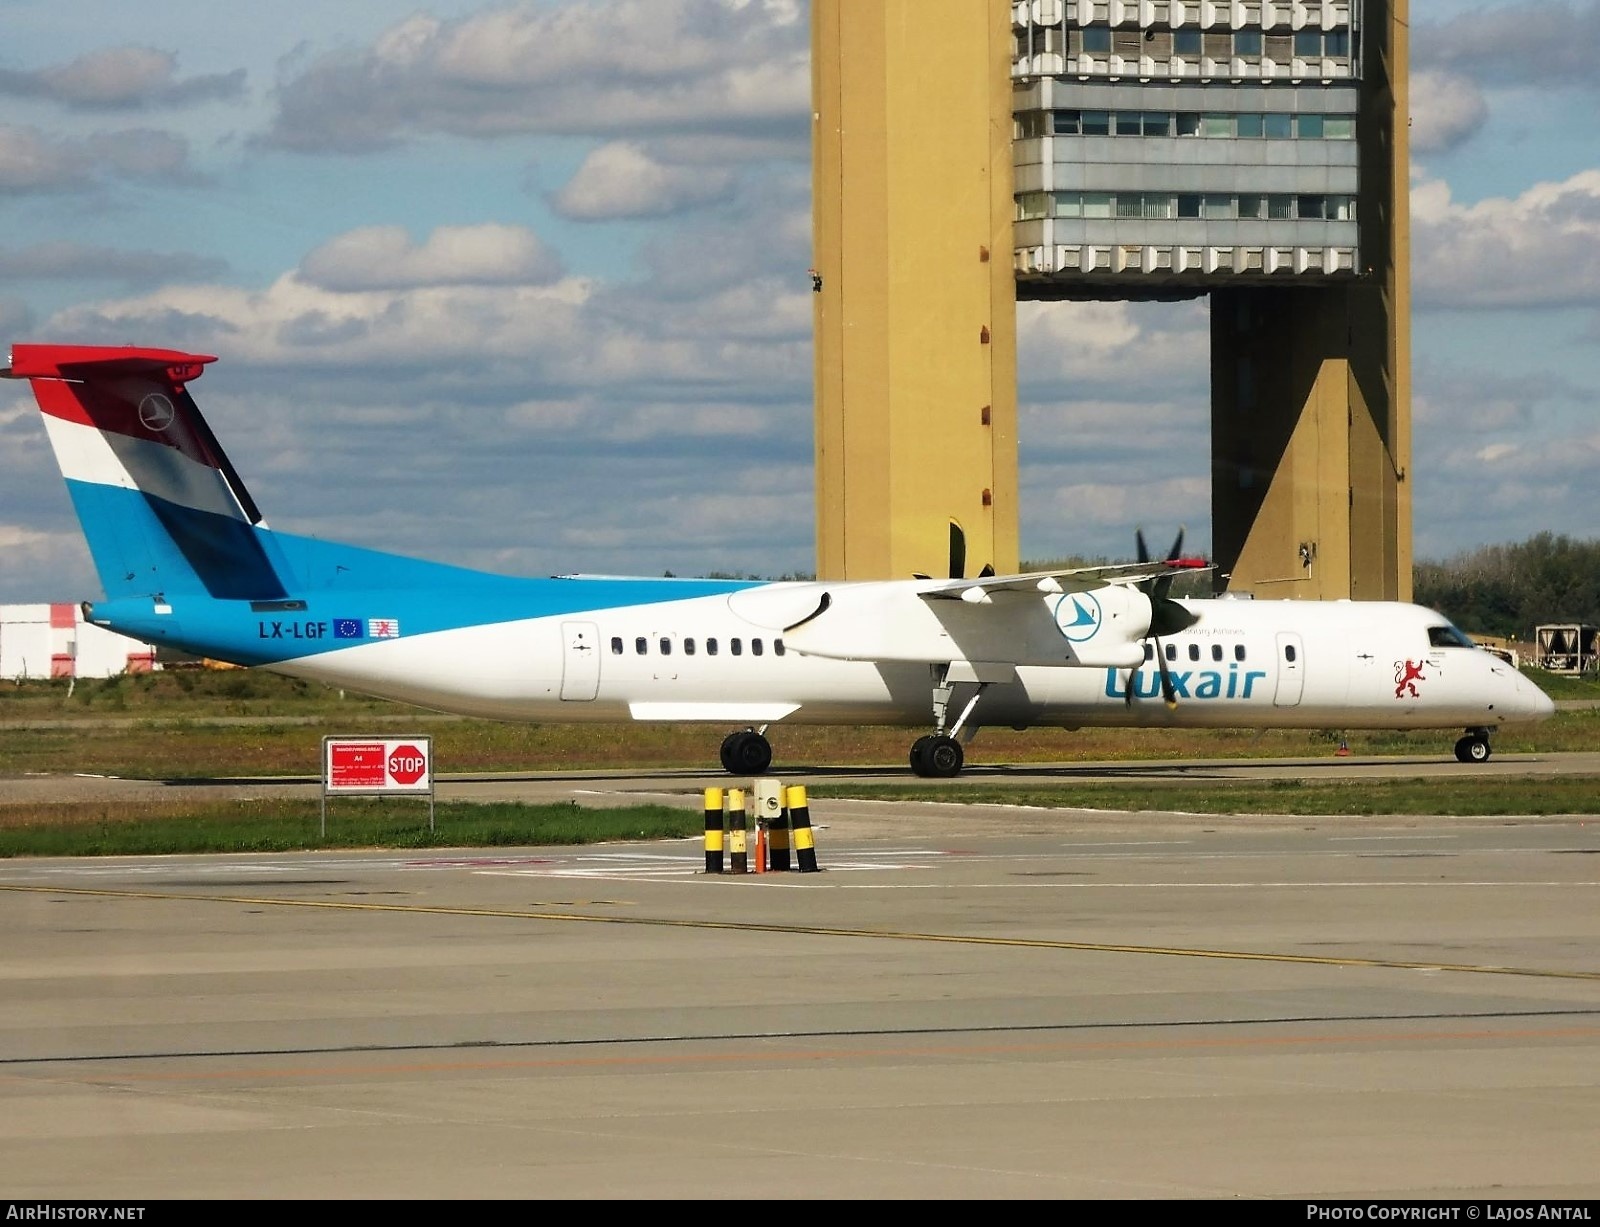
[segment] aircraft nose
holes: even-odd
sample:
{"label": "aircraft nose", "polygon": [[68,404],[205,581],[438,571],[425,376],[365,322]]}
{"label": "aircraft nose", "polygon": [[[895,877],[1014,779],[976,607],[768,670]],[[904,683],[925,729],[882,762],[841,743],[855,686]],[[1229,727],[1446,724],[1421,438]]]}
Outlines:
{"label": "aircraft nose", "polygon": [[1544,720],[1553,715],[1556,709],[1554,701],[1536,685],[1525,677],[1518,673],[1517,677],[1519,696],[1522,700],[1524,709],[1530,718],[1536,720]]}

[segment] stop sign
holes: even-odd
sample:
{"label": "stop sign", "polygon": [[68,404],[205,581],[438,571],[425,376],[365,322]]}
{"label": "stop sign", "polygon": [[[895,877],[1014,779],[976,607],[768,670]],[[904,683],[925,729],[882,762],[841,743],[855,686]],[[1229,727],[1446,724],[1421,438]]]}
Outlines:
{"label": "stop sign", "polygon": [[390,754],[387,761],[388,773],[395,782],[405,785],[416,784],[427,771],[427,756],[415,745],[407,743],[397,746]]}

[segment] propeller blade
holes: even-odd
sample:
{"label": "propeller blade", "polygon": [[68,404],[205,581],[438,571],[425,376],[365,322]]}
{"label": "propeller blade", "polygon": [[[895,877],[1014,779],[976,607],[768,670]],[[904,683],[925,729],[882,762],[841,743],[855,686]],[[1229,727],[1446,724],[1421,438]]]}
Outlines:
{"label": "propeller blade", "polygon": [[1175,709],[1177,705],[1176,692],[1159,639],[1156,639],[1156,655],[1161,683],[1161,687],[1164,701],[1169,709]]}
{"label": "propeller blade", "polygon": [[[1170,710],[1177,706],[1177,695],[1161,640],[1162,636],[1178,634],[1195,625],[1200,620],[1198,615],[1167,595],[1175,576],[1169,573],[1139,581],[1137,587],[1150,598],[1151,618],[1148,637],[1153,645],[1163,699]],[[1181,525],[1164,561],[1173,562],[1181,558],[1185,532]],[[1142,564],[1151,561],[1148,544],[1141,529],[1136,529],[1137,560]],[[1125,704],[1131,706],[1135,697],[1134,682],[1135,671],[1130,671],[1124,694]]]}
{"label": "propeller blade", "polygon": [[[1158,578],[1154,580],[1148,594],[1156,601],[1165,600],[1172,584],[1174,576],[1169,574]],[[1172,546],[1166,557],[1166,561],[1171,562],[1176,560],[1182,556],[1182,549],[1185,533],[1184,527],[1180,527]]]}
{"label": "propeller blade", "polygon": [[1154,637],[1178,634],[1195,625],[1199,620],[1199,615],[1180,604],[1177,600],[1159,595],[1151,595],[1152,614],[1149,634]]}

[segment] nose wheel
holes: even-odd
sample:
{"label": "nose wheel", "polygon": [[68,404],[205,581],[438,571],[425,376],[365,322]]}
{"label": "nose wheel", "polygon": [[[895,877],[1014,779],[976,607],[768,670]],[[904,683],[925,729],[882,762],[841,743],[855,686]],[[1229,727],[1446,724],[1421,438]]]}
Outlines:
{"label": "nose wheel", "polygon": [[1455,744],[1454,752],[1458,760],[1464,763],[1480,763],[1488,761],[1491,755],[1491,748],[1487,730],[1471,730]]}
{"label": "nose wheel", "polygon": [[960,773],[964,762],[964,752],[961,745],[955,738],[945,735],[929,735],[919,738],[913,745],[910,752],[910,766],[917,776],[927,778],[951,778]]}

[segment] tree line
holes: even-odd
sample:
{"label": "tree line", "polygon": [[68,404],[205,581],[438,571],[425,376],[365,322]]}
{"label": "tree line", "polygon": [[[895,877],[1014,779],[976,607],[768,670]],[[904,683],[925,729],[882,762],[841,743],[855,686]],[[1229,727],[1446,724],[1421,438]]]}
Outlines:
{"label": "tree line", "polygon": [[1422,561],[1413,566],[1414,596],[1416,603],[1438,610],[1469,633],[1533,641],[1536,626],[1555,623],[1600,624],[1600,540],[1579,540],[1545,531],[1521,543],[1480,547],[1442,562]]}

